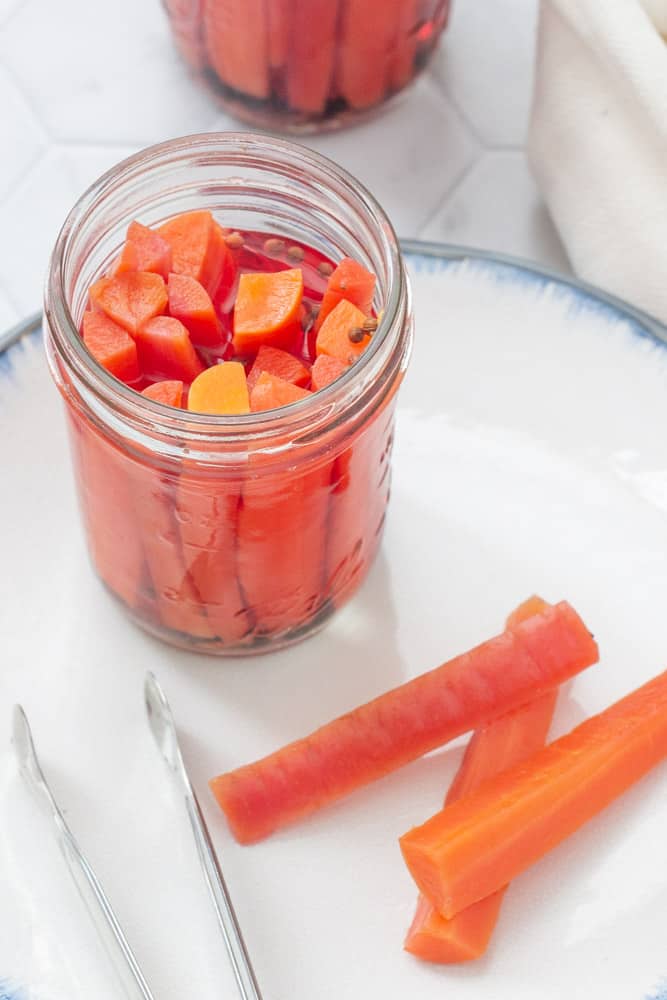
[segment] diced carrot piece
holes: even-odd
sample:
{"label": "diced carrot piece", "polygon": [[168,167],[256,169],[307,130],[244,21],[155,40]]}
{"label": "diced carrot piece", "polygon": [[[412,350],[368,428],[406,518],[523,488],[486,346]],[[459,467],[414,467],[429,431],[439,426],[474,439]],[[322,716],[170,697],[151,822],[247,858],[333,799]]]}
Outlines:
{"label": "diced carrot piece", "polygon": [[287,64],[290,40],[290,7],[294,7],[293,0],[267,0],[269,60],[271,68],[279,69]]}
{"label": "diced carrot piece", "polygon": [[200,346],[219,346],[223,338],[222,328],[215,311],[212,300],[204,287],[194,278],[188,275],[171,273],[168,279],[169,314],[182,322],[187,329],[194,344]]}
{"label": "diced carrot piece", "polygon": [[401,10],[406,0],[344,0],[337,78],[341,95],[352,108],[361,109],[370,107],[382,100],[389,85],[392,52]]}
{"label": "diced carrot piece", "polygon": [[326,354],[321,354],[316,359],[311,370],[311,377],[312,381],[311,386],[313,391],[318,391],[328,386],[343,374],[349,366],[340,361],[338,358],[332,357]]}
{"label": "diced carrot piece", "polygon": [[247,383],[244,367],[241,363],[229,361],[215,365],[201,372],[191,385],[188,396],[188,410],[203,413],[221,415],[246,414],[250,412],[250,407]]}
{"label": "diced carrot piece", "polygon": [[320,329],[324,321],[341,300],[346,300],[356,306],[367,318],[371,313],[376,281],[375,275],[369,271],[359,263],[351,258],[344,258],[337,266],[328,281],[315,325],[316,332]]}
{"label": "diced carrot piece", "polygon": [[338,18],[338,0],[292,0],[293,29],[289,40],[290,50],[287,62],[287,98],[290,109],[303,112],[320,113],[324,111],[330,93],[334,71],[334,62],[337,49],[336,33]]}
{"label": "diced carrot piece", "polygon": [[401,849],[410,872],[420,888],[444,916],[450,917],[497,891],[563,841],[612,802],[667,756],[667,675],[666,671],[515,767],[483,783],[478,791],[452,804],[401,838]]}
{"label": "diced carrot piece", "polygon": [[312,395],[308,390],[299,387],[267,372],[261,372],[252,391],[250,399],[251,408],[253,412],[263,411],[285,406]]}
{"label": "diced carrot piece", "polygon": [[141,394],[155,401],[177,408],[182,408],[183,392],[184,386],[182,381],[178,380],[172,380],[168,381],[162,381],[154,383],[143,390]]}
{"label": "diced carrot piece", "polygon": [[[502,772],[529,757],[544,745],[555,707],[558,693],[555,689],[475,732],[468,744],[463,760],[447,794],[445,805],[474,792],[486,779]],[[441,916],[425,896],[420,895],[415,915],[404,944],[406,950],[427,961],[450,964],[472,960],[479,957],[485,952],[498,919],[506,887],[457,913],[451,920]],[[533,615],[541,613],[547,605],[537,596],[526,601],[508,617],[507,628],[514,627]]]}
{"label": "diced carrot piece", "polygon": [[83,341],[95,360],[121,381],[129,384],[137,381],[140,376],[136,344],[126,331],[103,313],[85,312],[83,319]]}
{"label": "diced carrot piece", "polygon": [[303,274],[299,267],[272,273],[245,273],[240,276],[234,314],[234,350],[240,355],[257,352],[261,344],[285,348],[291,346],[295,338],[295,333],[301,329],[298,319],[303,293]]}
{"label": "diced carrot piece", "polygon": [[168,299],[165,283],[160,275],[139,271],[127,271],[111,277],[101,278],[90,287],[89,294],[92,305],[104,313],[134,337],[141,325],[163,313],[167,307]]}
{"label": "diced carrot piece", "polygon": [[310,380],[310,371],[298,358],[286,351],[266,345],[261,345],[248,377],[248,387],[251,392],[262,372],[266,372],[294,385],[302,387],[307,386]]}
{"label": "diced carrot piece", "polygon": [[364,334],[358,342],[354,336],[353,331],[361,329],[367,318],[365,314],[354,305],[346,300],[342,299],[325,320],[318,332],[316,342],[316,355],[327,355],[349,365],[359,358],[370,342],[371,334]]}
{"label": "diced carrot piece", "polygon": [[192,344],[187,330],[181,322],[173,317],[159,316],[142,325],[135,335],[141,368],[146,378],[154,380],[181,380],[186,383],[191,383],[204,368]]}
{"label": "diced carrot piece", "polygon": [[263,0],[204,0],[204,25],[206,44],[210,63],[222,82],[242,94],[257,98],[267,98],[270,92],[268,22]]}
{"label": "diced carrot piece", "polygon": [[172,266],[172,254],[170,245],[159,233],[133,220],[128,229],[126,242],[114,269],[114,273],[119,274],[130,270],[156,273],[166,279]]}
{"label": "diced carrot piece", "polygon": [[[296,742],[259,761],[213,779],[211,786],[236,838],[243,843],[253,842],[381,777],[471,729],[476,729],[541,695],[598,660],[597,645],[579,616],[565,601],[431,671],[412,680],[324,726],[308,738]],[[271,561],[260,565],[282,565]]]}
{"label": "diced carrot piece", "polygon": [[392,90],[398,90],[407,85],[415,74],[415,62],[417,51],[417,37],[420,19],[419,0],[403,0],[399,14],[397,33],[394,43],[390,62],[389,75],[389,82]]}
{"label": "diced carrot piece", "polygon": [[221,285],[232,286],[235,273],[235,265],[232,254],[224,239],[224,233],[209,211],[199,210],[181,214],[167,221],[159,227],[158,232],[171,245],[172,255],[172,271],[177,274],[187,275],[195,279],[205,288],[212,300],[220,293]]}

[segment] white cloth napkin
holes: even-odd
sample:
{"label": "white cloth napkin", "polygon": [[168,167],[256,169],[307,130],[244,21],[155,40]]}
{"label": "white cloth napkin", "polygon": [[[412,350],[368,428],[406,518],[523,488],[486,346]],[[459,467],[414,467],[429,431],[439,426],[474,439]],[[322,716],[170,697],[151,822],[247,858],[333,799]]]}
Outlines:
{"label": "white cloth napkin", "polygon": [[528,158],[575,270],[582,278],[617,294],[667,323],[667,0],[542,0],[536,58],[536,80],[528,146]]}

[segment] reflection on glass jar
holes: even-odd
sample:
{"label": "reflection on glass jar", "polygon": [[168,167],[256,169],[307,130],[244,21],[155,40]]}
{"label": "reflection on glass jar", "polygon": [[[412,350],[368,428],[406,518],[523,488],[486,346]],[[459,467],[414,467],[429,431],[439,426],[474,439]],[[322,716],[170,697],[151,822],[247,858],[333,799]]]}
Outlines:
{"label": "reflection on glass jar", "polygon": [[[228,133],[175,140],[130,158],[101,179],[72,210],[54,250],[44,306],[49,363],[65,404],[81,509],[92,563],[100,579],[136,622],[172,644],[218,654],[261,651],[294,642],[318,629],[356,591],[369,570],[381,538],[390,485],[390,461],[396,393],[406,367],[412,335],[409,289],[395,235],[378,204],[351,178],[327,160],[289,143],[257,136]],[[107,271],[133,218],[152,226],[193,208],[206,208],[234,232],[264,233],[304,245],[332,260],[352,255],[377,275],[376,309],[383,314],[370,346],[346,373],[330,385],[290,406],[247,415],[216,417],[167,407],[115,380],[89,356],[78,333],[91,282]]]}
{"label": "reflection on glass jar", "polygon": [[354,121],[405,88],[425,66],[447,23],[451,0],[164,0],[177,47],[190,66],[210,85],[229,112],[256,125],[302,131],[332,128]]}

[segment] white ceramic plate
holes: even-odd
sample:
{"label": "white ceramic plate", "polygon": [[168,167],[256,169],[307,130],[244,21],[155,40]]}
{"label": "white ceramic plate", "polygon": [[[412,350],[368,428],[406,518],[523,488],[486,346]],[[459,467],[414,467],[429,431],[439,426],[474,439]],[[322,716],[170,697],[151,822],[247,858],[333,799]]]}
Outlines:
{"label": "white ceramic plate", "polygon": [[420,964],[401,949],[416,895],[397,848],[398,835],[436,811],[461,756],[458,742],[256,847],[235,845],[206,788],[210,775],[257,757],[500,630],[507,612],[530,593],[572,601],[598,637],[602,662],[575,680],[561,699],[553,732],[561,733],[665,668],[667,653],[667,355],[659,324],[594,292],[509,261],[425,247],[410,256],[418,328],[413,363],[401,395],[390,518],[382,553],[363,592],[322,634],[289,651],[254,660],[217,661],[167,649],[128,624],[89,570],[79,526],[59,400],[49,381],[39,335],[25,336],[0,357],[2,584],[1,717],[7,721],[15,699],[26,706],[48,775],[113,902],[157,998],[236,996],[197,865],[187,825],[144,722],[141,687],[146,669],[156,671],[177,714],[188,758],[267,1000],[440,1000],[444,996],[499,1000],[638,1000],[659,994],[667,968],[667,774],[663,766],[511,887],[489,955],[469,967],[437,968]]}

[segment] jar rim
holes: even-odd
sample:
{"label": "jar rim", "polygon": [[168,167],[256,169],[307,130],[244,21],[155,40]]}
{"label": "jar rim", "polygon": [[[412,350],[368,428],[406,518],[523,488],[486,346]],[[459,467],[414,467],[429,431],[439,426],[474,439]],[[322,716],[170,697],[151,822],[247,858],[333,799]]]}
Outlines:
{"label": "jar rim", "polygon": [[[410,311],[410,292],[397,235],[383,208],[365,186],[330,158],[289,140],[253,133],[225,131],[186,135],[147,147],[113,166],[88,187],[69,212],[58,235],[50,260],[43,307],[56,352],[68,370],[73,371],[93,397],[121,417],[169,437],[182,436],[186,424],[188,437],[219,441],[251,437],[265,437],[291,430],[309,430],[326,421],[344,404],[346,411],[357,399],[365,398],[374,381],[387,366],[386,347],[405,338],[403,355],[407,357],[411,331],[404,330]],[[83,343],[66,294],[66,269],[70,247],[111,191],[141,175],[147,168],[177,159],[179,155],[209,157],[203,162],[224,164],[250,162],[270,169],[281,163],[298,164],[329,182],[332,194],[340,186],[372,223],[389,276],[387,296],[378,328],[365,352],[339,379],[317,392],[294,403],[263,412],[238,415],[214,415],[178,410],[145,396],[116,379],[91,356]]]}

